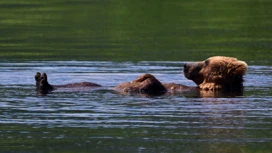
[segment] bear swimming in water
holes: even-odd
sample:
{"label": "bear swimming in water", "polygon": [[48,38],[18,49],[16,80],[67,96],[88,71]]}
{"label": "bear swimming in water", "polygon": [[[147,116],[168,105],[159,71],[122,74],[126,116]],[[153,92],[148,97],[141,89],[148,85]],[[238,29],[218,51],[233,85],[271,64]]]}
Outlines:
{"label": "bear swimming in water", "polygon": [[[207,90],[212,91],[216,90],[233,91],[237,91],[242,90],[243,86],[243,76],[247,70],[247,65],[245,62],[237,60],[236,58],[220,56],[217,56],[206,59],[205,61],[188,63],[189,64],[184,64],[184,73],[185,77],[193,81],[197,84],[197,87],[190,87],[174,83],[162,83],[156,78],[150,74],[144,74],[140,76],[134,80],[130,82],[123,83],[114,87],[113,90],[123,93],[136,93],[152,95],[160,95],[164,94],[168,92],[173,93],[181,93],[185,91],[196,90]],[[46,73],[40,74],[42,73],[37,72],[35,76],[36,84],[36,90],[42,93],[47,93],[55,89],[60,88],[81,88],[85,87],[92,88],[101,87],[100,85],[93,83],[89,82],[85,82],[75,83],[63,85],[57,85],[59,86],[49,84],[48,82]]]}

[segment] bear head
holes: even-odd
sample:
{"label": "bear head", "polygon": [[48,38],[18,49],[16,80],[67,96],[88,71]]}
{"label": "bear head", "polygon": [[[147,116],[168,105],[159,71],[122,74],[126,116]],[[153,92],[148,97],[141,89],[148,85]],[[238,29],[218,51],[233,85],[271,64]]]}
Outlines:
{"label": "bear head", "polygon": [[237,90],[241,90],[243,86],[243,75],[246,73],[247,69],[247,64],[244,62],[232,57],[218,56],[214,56],[200,62],[194,62],[186,64],[184,64],[184,74],[186,78],[193,81],[197,84],[199,88],[207,90],[218,90],[220,89],[232,91]]}

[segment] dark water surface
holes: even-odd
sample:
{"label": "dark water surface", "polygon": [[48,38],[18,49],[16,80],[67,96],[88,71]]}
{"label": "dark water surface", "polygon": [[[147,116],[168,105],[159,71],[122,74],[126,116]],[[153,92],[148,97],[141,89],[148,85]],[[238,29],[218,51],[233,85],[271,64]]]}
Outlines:
{"label": "dark water surface", "polygon": [[44,1],[22,0],[18,1],[12,0],[0,0],[0,60],[58,60],[113,61],[183,61],[188,60],[193,61],[200,60],[217,55],[233,56],[246,61],[255,61],[259,65],[272,65],[272,56],[270,56],[272,47],[272,0],[216,0],[218,1],[204,0],[199,1],[193,0],[75,0],[48,0]]}
{"label": "dark water surface", "polygon": [[[182,73],[182,62],[150,62],[146,61],[134,63],[130,62],[107,62],[67,61],[19,62],[0,63],[0,142],[1,152],[125,152],[213,152],[254,153],[258,152],[265,153],[271,152],[272,133],[272,94],[271,90],[272,80],[272,66],[249,66],[248,72],[245,78],[245,90],[243,94],[238,96],[224,95],[202,95],[202,98],[192,93],[151,97],[146,97],[138,95],[121,95],[110,90],[110,88],[122,82],[131,81],[141,74],[147,72],[153,74],[163,82],[175,82],[191,86],[195,86],[193,82],[186,79]],[[50,84],[62,84],[83,81],[94,82],[105,86],[96,90],[73,90],[69,89],[57,90],[46,96],[40,96],[35,91],[34,75],[38,71],[47,72]]]}

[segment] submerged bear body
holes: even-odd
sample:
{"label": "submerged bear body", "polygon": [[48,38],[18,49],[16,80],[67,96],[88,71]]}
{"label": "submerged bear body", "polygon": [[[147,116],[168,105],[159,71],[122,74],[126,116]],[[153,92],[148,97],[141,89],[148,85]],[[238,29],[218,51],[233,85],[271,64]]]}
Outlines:
{"label": "submerged bear body", "polygon": [[164,94],[168,92],[172,93],[176,92],[180,92],[190,88],[190,87],[185,86],[183,85],[172,83],[162,83],[156,78],[153,75],[149,74],[143,74],[131,82],[129,82],[123,83],[113,88],[116,90],[122,93],[138,93],[152,95],[160,95]]}
{"label": "submerged bear body", "polygon": [[[113,90],[122,93],[130,93],[154,95],[162,95],[166,93],[182,93],[186,91],[216,91],[220,90],[227,91],[241,91],[243,88],[243,77],[247,70],[247,65],[245,62],[237,60],[236,58],[220,56],[215,56],[200,62],[193,62],[184,64],[184,74],[187,79],[191,80],[198,85],[195,87],[189,87],[184,85],[173,83],[162,83],[154,76],[150,74],[144,74],[140,76],[134,80],[130,82],[123,83],[114,87]],[[58,88],[93,88],[100,87],[102,86],[95,83],[85,82],[75,83],[63,85],[52,85],[48,83],[48,79],[46,73],[42,74],[38,72],[35,76],[36,84],[36,90],[42,93],[47,93]]]}
{"label": "submerged bear body", "polygon": [[99,85],[94,83],[88,82],[84,82],[74,83],[62,85],[52,85],[48,83],[47,73],[43,73],[37,72],[34,78],[35,78],[36,82],[36,90],[43,94],[46,94],[50,92],[59,88],[79,88],[77,89],[84,88],[89,88],[102,87]]}

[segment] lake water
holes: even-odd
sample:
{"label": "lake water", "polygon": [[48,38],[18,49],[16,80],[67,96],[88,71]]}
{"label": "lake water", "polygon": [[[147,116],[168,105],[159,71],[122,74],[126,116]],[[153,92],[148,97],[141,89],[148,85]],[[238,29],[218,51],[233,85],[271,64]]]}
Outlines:
{"label": "lake water", "polygon": [[[272,147],[272,90],[272,0],[201,0],[197,1],[191,0],[50,0],[43,1],[23,0],[0,0],[0,148],[0,152],[42,153],[53,152],[92,152],[101,153],[112,152],[125,153],[129,152],[148,153],[166,152],[189,153],[207,152],[224,153],[271,153]],[[248,63],[249,68],[244,81],[245,88],[242,94],[227,94],[208,92],[200,93],[188,92],[180,94],[151,97],[136,95],[121,95],[111,90],[114,85],[132,80],[144,73],[150,73],[156,76],[161,82],[173,82],[195,87],[193,82],[185,78],[182,73],[184,62],[202,60],[215,55],[235,57]],[[51,84],[58,85],[83,81],[88,81],[100,84],[104,87],[95,90],[77,89],[62,89],[41,97],[35,90],[34,74],[38,71],[47,73]]]}
{"label": "lake water", "polygon": [[[252,152],[271,152],[272,135],[271,131],[272,127],[272,94],[271,90],[272,80],[272,66],[264,66],[250,65],[245,78],[245,86],[244,93],[238,96],[218,95],[214,97],[210,95],[201,97],[191,93],[172,95],[166,95],[154,97],[148,97],[137,95],[122,95],[109,90],[115,85],[135,79],[139,75],[147,72],[153,74],[163,82],[174,82],[190,86],[196,86],[193,82],[185,78],[182,73],[182,66],[185,61],[177,62],[171,61],[155,62],[145,61],[133,63],[129,62],[76,61],[31,61],[27,62],[16,62],[0,63],[0,76],[1,80],[0,87],[0,138],[1,152],[106,152],[216,152],[233,152],[237,153]],[[59,89],[45,96],[41,96],[35,92],[34,74],[38,71],[47,73],[51,84],[58,85],[83,81],[95,82],[104,86],[94,90]]]}

